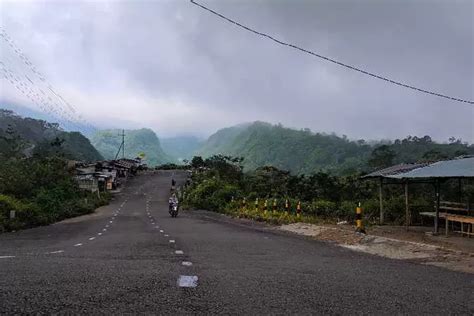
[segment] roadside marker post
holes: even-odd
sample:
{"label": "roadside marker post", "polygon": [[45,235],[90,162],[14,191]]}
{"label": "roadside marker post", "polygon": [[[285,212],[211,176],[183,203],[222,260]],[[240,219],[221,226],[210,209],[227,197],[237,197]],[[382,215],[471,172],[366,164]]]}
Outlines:
{"label": "roadside marker post", "polygon": [[260,199],[256,198],[255,203],[255,212],[258,212],[259,200]]}
{"label": "roadside marker post", "polygon": [[267,215],[268,205],[268,201],[269,200],[265,199],[264,204],[264,214]]}
{"label": "roadside marker post", "polygon": [[277,202],[276,197],[273,201],[273,207],[272,205],[273,213],[274,214],[276,214]]}
{"label": "roadside marker post", "polygon": [[301,203],[302,202],[298,201],[297,206],[297,217],[300,218],[301,214]]}
{"label": "roadside marker post", "polygon": [[246,210],[246,206],[247,202],[246,203],[246,199],[244,196],[242,203],[242,210],[245,211]]}
{"label": "roadside marker post", "polygon": [[362,217],[362,212],[361,203],[359,202],[358,206],[356,209],[356,232],[363,233],[365,234],[366,232],[363,226]]}
{"label": "roadside marker post", "polygon": [[286,199],[285,202],[285,215],[288,216],[289,214],[289,209],[290,207],[288,199]]}

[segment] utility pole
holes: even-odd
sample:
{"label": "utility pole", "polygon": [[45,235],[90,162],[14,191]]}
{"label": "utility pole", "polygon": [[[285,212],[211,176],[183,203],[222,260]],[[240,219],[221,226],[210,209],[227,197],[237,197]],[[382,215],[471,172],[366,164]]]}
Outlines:
{"label": "utility pole", "polygon": [[125,132],[123,128],[122,132],[122,136],[121,134],[122,138],[122,158],[125,158],[124,149],[125,151]]}
{"label": "utility pole", "polygon": [[123,128],[122,133],[122,134],[117,135],[122,137],[122,141],[115,157],[115,161],[116,160],[121,150],[122,150],[122,158],[125,158],[124,150],[125,148],[125,132]]}

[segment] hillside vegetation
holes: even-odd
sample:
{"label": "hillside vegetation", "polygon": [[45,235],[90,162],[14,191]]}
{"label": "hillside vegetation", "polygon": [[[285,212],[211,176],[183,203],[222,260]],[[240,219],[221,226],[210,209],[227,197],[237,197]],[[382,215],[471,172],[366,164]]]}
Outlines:
{"label": "hillside vegetation", "polygon": [[[79,133],[69,133],[59,130],[57,125],[38,120],[20,117],[8,111],[0,111],[0,232],[15,230],[49,224],[67,218],[89,213],[99,206],[107,203],[109,199],[109,194],[98,195],[79,190],[74,179],[74,169],[69,168],[68,159],[95,160],[102,158],[85,137]],[[11,216],[13,210],[15,217]]]}
{"label": "hillside vegetation", "polygon": [[[148,164],[152,166],[174,161],[175,160],[164,152],[160,144],[160,141],[155,133],[150,129],[143,128],[138,130],[125,130],[125,158],[135,158],[141,154],[145,154],[145,159]],[[114,129],[107,130],[101,130],[92,136],[91,141],[97,150],[103,155],[105,159],[114,159],[121,144],[121,135],[122,130]],[[120,152],[119,157],[122,157],[122,152]]]}
{"label": "hillside vegetation", "polygon": [[[47,122],[43,120],[22,117],[9,110],[0,109],[0,151],[6,149],[5,138],[15,138],[19,140],[18,149],[23,151],[26,155],[32,155],[39,154],[55,150],[55,154],[60,154],[66,158],[71,159],[85,161],[95,161],[103,159],[99,152],[93,147],[88,139],[79,132],[66,132],[60,129],[58,124]],[[53,142],[57,146],[50,146]]]}
{"label": "hillside vegetation", "polygon": [[365,172],[397,163],[450,158],[461,155],[474,154],[474,146],[463,143],[459,140],[451,139],[449,144],[442,144],[432,141],[429,136],[419,137],[410,136],[402,140],[396,140],[392,142],[369,144],[364,140],[353,141],[344,136],[340,137],[334,134],[313,133],[309,129],[297,130],[262,122],[255,122],[222,129],[213,134],[196,153],[204,157],[220,154],[240,157],[244,157],[243,165],[245,170],[252,170],[264,166],[270,166],[300,174],[309,174],[320,171],[330,172],[334,174],[351,174],[361,172]]}

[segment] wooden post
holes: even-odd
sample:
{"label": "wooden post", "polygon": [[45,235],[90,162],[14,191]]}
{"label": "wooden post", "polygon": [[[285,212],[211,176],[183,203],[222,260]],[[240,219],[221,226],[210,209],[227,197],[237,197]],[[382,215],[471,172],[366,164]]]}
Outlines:
{"label": "wooden post", "polygon": [[410,212],[409,208],[408,193],[408,182],[406,179],[405,184],[405,200],[406,218],[406,229],[407,231],[410,224]]}
{"label": "wooden post", "polygon": [[447,216],[445,219],[445,234],[446,238],[448,236],[449,226],[449,222]]}
{"label": "wooden post", "polygon": [[381,226],[384,222],[384,218],[383,201],[383,179],[384,178],[380,177],[379,188],[379,198],[380,216],[380,224]]}
{"label": "wooden post", "polygon": [[440,187],[439,180],[436,180],[435,188],[436,202],[436,211],[434,223],[434,234],[438,234],[439,230],[439,218],[440,200]]}

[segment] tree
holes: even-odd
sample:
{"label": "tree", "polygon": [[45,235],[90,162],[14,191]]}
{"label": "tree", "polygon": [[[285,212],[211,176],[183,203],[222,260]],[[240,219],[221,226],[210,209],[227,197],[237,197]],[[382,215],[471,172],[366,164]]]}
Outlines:
{"label": "tree", "polygon": [[393,165],[393,161],[396,156],[395,152],[387,145],[382,145],[380,146],[375,148],[372,152],[368,162],[369,166],[375,169],[382,169],[390,166]]}
{"label": "tree", "polygon": [[204,167],[205,165],[203,158],[200,156],[194,156],[191,161],[190,165],[192,166],[190,167],[197,168]]}

